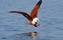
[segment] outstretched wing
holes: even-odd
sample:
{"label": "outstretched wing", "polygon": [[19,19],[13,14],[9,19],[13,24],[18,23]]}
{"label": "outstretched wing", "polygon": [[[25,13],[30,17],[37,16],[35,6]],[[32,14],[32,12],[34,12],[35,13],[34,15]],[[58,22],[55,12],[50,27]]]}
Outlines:
{"label": "outstretched wing", "polygon": [[22,14],[24,16],[30,21],[32,20],[31,15],[30,17],[27,13],[23,12],[14,11],[10,11],[10,13],[15,13]]}
{"label": "outstretched wing", "polygon": [[31,12],[31,15],[29,15],[33,18],[37,17],[37,15],[38,9],[39,9],[42,2],[42,0],[40,0],[36,5]]}

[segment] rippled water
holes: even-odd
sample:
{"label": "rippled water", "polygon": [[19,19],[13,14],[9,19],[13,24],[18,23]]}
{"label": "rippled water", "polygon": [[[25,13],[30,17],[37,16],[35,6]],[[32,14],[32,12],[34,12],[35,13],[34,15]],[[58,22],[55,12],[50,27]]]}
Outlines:
{"label": "rippled water", "polygon": [[12,14],[13,13],[8,13],[8,11],[20,11],[27,12],[29,15],[36,4],[39,0],[0,0],[0,40],[63,40],[63,0],[43,0],[43,2],[38,12],[38,18],[40,19],[39,24],[40,22],[40,26],[36,27],[32,26],[32,25],[25,27],[23,27],[29,23],[29,22],[26,18],[19,14],[14,13]]}

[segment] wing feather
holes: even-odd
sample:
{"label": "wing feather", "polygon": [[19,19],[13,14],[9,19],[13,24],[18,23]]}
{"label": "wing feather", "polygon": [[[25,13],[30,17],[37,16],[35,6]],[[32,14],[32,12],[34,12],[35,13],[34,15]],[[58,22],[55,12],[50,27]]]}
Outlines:
{"label": "wing feather", "polygon": [[36,5],[31,12],[31,15],[29,15],[33,18],[37,17],[37,13],[39,9],[42,2],[42,0],[40,0]]}
{"label": "wing feather", "polygon": [[10,11],[10,13],[16,13],[21,14],[25,17],[30,21],[32,20],[31,15],[30,17],[27,13],[23,12],[14,11]]}

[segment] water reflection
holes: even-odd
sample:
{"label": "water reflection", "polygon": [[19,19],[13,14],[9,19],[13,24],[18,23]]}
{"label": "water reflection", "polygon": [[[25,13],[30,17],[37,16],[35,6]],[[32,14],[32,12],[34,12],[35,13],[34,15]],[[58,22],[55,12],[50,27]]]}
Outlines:
{"label": "water reflection", "polygon": [[17,39],[19,37],[21,39],[32,39],[33,40],[38,39],[39,36],[37,32],[31,32],[27,33],[23,33],[14,35]]}
{"label": "water reflection", "polygon": [[32,39],[37,39],[38,37],[38,33],[36,32],[29,32],[30,36],[32,36]]}

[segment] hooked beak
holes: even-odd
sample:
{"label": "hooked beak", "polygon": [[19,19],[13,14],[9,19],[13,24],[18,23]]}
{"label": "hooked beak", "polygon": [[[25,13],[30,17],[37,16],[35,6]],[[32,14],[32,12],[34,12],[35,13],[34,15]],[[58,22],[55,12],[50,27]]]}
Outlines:
{"label": "hooked beak", "polygon": [[40,24],[37,24],[37,26],[40,26]]}

